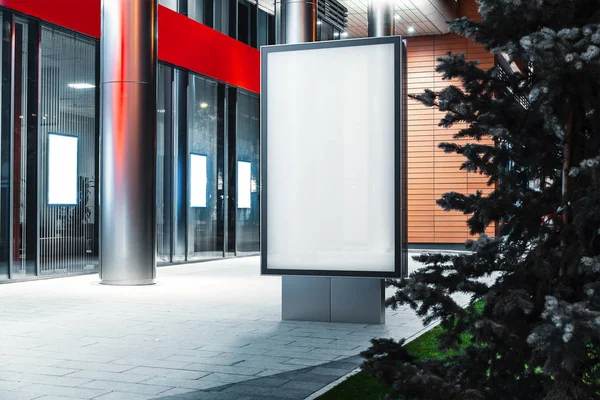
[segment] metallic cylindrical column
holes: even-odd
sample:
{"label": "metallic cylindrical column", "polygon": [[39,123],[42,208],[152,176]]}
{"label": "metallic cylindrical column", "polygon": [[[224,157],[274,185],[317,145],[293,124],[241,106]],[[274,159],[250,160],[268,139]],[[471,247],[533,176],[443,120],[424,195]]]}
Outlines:
{"label": "metallic cylindrical column", "polygon": [[281,4],[281,0],[276,0],[275,3],[275,7],[274,11],[275,17],[275,44],[281,44],[285,43],[285,42],[282,37],[282,25]]}
{"label": "metallic cylindrical column", "polygon": [[101,264],[100,275],[102,283],[118,285],[140,285],[153,283],[156,275],[155,258],[155,239],[156,202],[155,179],[156,157],[156,75],[157,53],[157,0],[102,0],[101,60],[101,141],[100,212],[101,216],[100,237],[101,246],[100,253]]}
{"label": "metallic cylindrical column", "polygon": [[317,0],[276,0],[275,6],[276,12],[276,26],[278,43],[284,43],[288,44],[293,43],[314,42],[316,40],[317,4]]}
{"label": "metallic cylindrical column", "polygon": [[395,0],[370,0],[368,7],[368,37],[394,36],[395,20]]}

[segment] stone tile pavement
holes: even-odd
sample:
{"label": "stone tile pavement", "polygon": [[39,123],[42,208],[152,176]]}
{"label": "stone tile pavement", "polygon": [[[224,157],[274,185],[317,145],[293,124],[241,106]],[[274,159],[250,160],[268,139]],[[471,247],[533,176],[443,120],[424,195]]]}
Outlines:
{"label": "stone tile pavement", "polygon": [[372,337],[411,337],[424,328],[410,309],[387,310],[386,325],[369,325],[280,321],[281,281],[280,277],[260,277],[257,256],[159,268],[157,285],[137,287],[99,286],[97,275],[92,275],[0,285],[0,399],[16,400],[23,399],[57,400],[62,399],[136,400],[141,399],[302,399],[356,368],[361,362],[357,354],[367,347]]}

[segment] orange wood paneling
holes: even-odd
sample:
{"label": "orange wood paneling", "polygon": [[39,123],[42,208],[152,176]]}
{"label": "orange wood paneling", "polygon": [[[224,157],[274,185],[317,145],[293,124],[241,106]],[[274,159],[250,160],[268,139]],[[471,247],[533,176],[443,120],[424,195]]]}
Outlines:
{"label": "orange wood paneling", "polygon": [[[470,194],[480,190],[486,194],[492,189],[487,186],[487,178],[458,169],[465,160],[462,156],[447,154],[438,148],[438,144],[443,141],[454,142],[453,135],[465,126],[457,125],[450,129],[441,128],[437,126],[444,113],[424,106],[415,101],[409,100],[408,113],[408,243],[461,243],[471,238],[466,223],[468,216],[455,212],[445,212],[435,203],[443,194],[450,191]],[[443,35],[414,37],[408,38],[407,85],[409,94],[419,94],[425,89],[438,91],[451,84],[460,85],[458,80],[445,81],[434,71],[437,64],[436,58],[449,52],[466,54],[468,59],[478,59],[482,68],[491,68],[494,64],[494,56],[479,45],[465,38],[452,34]],[[473,0],[462,0],[460,6],[460,13],[473,19],[478,19],[478,4]],[[489,234],[494,234],[494,228],[490,227]]]}

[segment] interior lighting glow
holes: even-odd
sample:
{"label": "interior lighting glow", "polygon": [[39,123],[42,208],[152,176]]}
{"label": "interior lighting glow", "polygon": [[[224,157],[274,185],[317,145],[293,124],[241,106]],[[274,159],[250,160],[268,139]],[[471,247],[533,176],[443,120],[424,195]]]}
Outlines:
{"label": "interior lighting glow", "polygon": [[407,32],[411,34],[415,32],[415,28],[411,26],[410,25],[407,29]]}
{"label": "interior lighting glow", "polygon": [[69,88],[81,90],[82,89],[88,89],[95,88],[95,85],[94,85],[87,83],[70,83],[67,85]]}
{"label": "interior lighting glow", "polygon": [[204,109],[208,107],[208,104],[206,102],[202,102],[200,105],[201,108]]}

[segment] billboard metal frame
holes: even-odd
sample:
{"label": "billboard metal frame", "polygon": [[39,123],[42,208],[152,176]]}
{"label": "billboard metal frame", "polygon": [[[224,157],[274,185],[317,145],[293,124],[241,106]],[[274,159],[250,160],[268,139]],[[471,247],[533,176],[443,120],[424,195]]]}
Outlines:
{"label": "billboard metal frame", "polygon": [[[266,46],[261,47],[261,82],[260,119],[261,123],[260,134],[260,170],[261,182],[260,195],[261,226],[260,230],[261,248],[261,275],[302,276],[313,276],[383,278],[399,278],[408,276],[407,231],[407,168],[406,160],[407,136],[406,113],[407,109],[406,76],[406,42],[399,36],[367,38]],[[274,53],[371,45],[381,44],[394,44],[394,116],[395,186],[394,190],[395,198],[394,224],[395,234],[395,267],[393,272],[373,271],[286,269],[276,269],[268,268],[267,250],[268,246],[267,224],[268,218],[267,206],[268,196],[268,162],[266,158],[268,139],[268,133],[266,123],[268,114],[267,107],[268,98],[267,93],[267,66],[269,55]]]}

